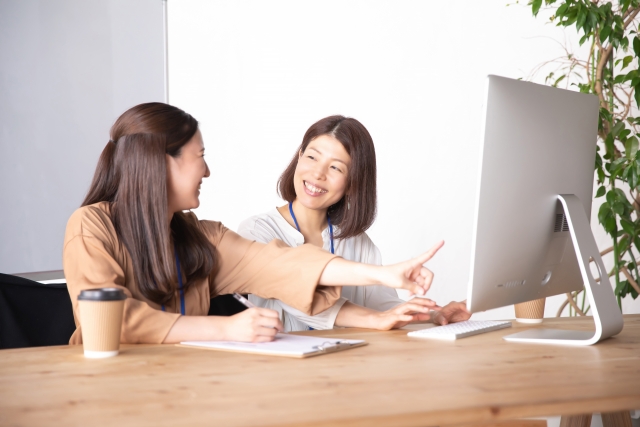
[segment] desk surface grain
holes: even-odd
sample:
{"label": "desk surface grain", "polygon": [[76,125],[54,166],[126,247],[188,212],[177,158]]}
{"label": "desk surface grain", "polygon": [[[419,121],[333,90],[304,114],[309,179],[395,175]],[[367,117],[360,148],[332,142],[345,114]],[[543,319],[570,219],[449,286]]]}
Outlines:
{"label": "desk surface grain", "polygon": [[[406,337],[407,329],[421,329],[423,325],[387,332],[353,329],[314,331],[314,335],[368,340],[368,346],[307,359],[294,359],[184,348],[171,345],[122,345],[120,356],[101,360],[84,359],[81,346],[44,347],[0,351],[0,425],[154,425],[286,426],[290,425],[421,426],[471,423],[524,417],[640,409],[640,315],[626,315],[624,329],[619,335],[594,346],[580,348],[504,342],[500,337],[533,326],[514,323],[515,327],[449,342],[425,340]],[[546,319],[542,326],[572,329],[593,329],[592,318]]]}

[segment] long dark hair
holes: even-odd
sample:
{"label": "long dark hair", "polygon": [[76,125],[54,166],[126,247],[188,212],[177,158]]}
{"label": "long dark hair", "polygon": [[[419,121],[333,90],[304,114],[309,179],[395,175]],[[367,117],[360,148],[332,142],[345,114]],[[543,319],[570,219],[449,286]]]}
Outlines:
{"label": "long dark hair", "polygon": [[340,231],[337,237],[344,238],[356,236],[367,230],[373,223],[377,214],[376,159],[375,150],[371,136],[365,127],[358,120],[338,115],[334,115],[322,119],[312,125],[305,133],[302,142],[288,166],[278,180],[278,194],[285,200],[292,203],[296,196],[294,181],[294,176],[300,154],[304,152],[311,141],[322,135],[329,135],[339,140],[351,158],[351,165],[344,196],[327,210],[332,222],[340,227]]}
{"label": "long dark hair", "polygon": [[170,242],[172,237],[183,274],[185,292],[196,282],[208,276],[214,268],[214,248],[195,222],[191,221],[181,212],[174,213],[169,228],[166,224],[168,215],[166,156],[179,157],[183,146],[194,136],[198,129],[198,123],[192,116],[177,108],[163,103],[147,103],[138,105],[128,110],[117,119],[110,132],[111,138],[101,154],[90,188],[82,206],[103,202],[109,202],[113,224],[118,237],[130,254],[138,287],[145,298],[158,304],[166,304],[175,296],[177,288],[177,275],[173,248]]}

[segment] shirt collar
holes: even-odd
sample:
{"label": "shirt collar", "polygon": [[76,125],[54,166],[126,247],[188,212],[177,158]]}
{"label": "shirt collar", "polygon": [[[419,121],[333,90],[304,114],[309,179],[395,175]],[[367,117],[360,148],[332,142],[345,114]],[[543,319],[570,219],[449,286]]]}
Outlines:
{"label": "shirt collar", "polygon": [[[279,228],[285,233],[289,236],[293,238],[297,245],[302,245],[304,242],[304,236],[294,227],[289,224],[276,207],[267,213],[277,223]],[[330,233],[328,225],[322,232],[323,241],[325,245],[330,241]],[[334,224],[333,229],[334,236],[337,234],[338,228]]]}

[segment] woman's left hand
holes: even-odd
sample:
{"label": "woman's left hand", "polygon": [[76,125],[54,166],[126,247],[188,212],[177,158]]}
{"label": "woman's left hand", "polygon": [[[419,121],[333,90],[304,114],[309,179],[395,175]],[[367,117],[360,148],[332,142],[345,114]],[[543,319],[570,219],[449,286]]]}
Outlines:
{"label": "woman's left hand", "polygon": [[432,319],[431,319],[434,324],[440,325],[444,325],[457,322],[468,320],[471,316],[471,314],[468,310],[466,306],[466,300],[459,302],[453,301],[443,307],[438,311],[434,313]]}

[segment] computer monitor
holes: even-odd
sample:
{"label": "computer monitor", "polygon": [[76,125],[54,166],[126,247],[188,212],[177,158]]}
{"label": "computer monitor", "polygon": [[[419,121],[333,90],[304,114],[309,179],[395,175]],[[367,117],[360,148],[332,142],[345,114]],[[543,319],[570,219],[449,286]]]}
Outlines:
{"label": "computer monitor", "polygon": [[470,311],[476,312],[578,290],[586,288],[597,331],[567,331],[548,329],[532,329],[505,337],[508,341],[517,341],[579,345],[588,345],[618,333],[622,328],[622,318],[606,273],[602,275],[599,284],[593,279],[588,258],[593,258],[598,271],[606,272],[590,227],[590,217],[594,175],[599,104],[598,98],[591,95],[490,75],[487,79],[487,86],[480,173],[476,203],[470,276],[467,304]]}

